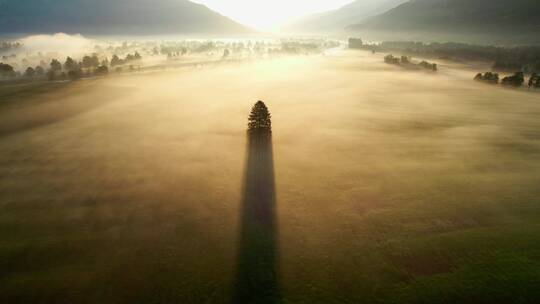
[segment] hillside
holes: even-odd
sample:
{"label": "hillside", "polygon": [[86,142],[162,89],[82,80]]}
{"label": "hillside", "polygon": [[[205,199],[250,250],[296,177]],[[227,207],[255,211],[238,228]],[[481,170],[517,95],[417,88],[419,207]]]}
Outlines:
{"label": "hillside", "polygon": [[0,0],[0,33],[9,34],[28,34],[62,32],[71,33],[94,34],[131,35],[144,34],[238,34],[250,32],[249,29],[213,11],[202,5],[185,0],[41,0]]}
{"label": "hillside", "polygon": [[406,0],[357,0],[336,10],[306,16],[297,20],[284,27],[284,30],[296,32],[302,32],[306,33],[315,32],[337,32],[342,31],[348,26],[359,22],[367,18],[384,12],[406,1]]}
{"label": "hillside", "polygon": [[483,35],[496,37],[500,39],[526,38],[539,40],[540,34],[540,7],[537,0],[412,0],[384,13],[349,27],[351,31],[384,31],[392,33],[411,33],[416,32],[436,34],[442,37],[446,34],[477,35]]}

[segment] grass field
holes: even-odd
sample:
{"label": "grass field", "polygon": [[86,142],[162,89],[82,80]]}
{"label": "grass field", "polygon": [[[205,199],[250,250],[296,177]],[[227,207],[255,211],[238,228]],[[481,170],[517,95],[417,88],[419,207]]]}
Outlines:
{"label": "grass field", "polygon": [[243,213],[251,167],[246,126],[250,107],[259,99],[265,101],[273,115],[272,161],[266,163],[264,183],[274,186],[275,222],[272,263],[278,275],[263,281],[280,290],[259,302],[295,303],[540,303],[540,94],[474,83],[474,71],[448,63],[441,63],[439,74],[409,71],[383,64],[382,55],[346,51],[327,56],[295,57],[213,67],[127,75],[75,82],[0,88],[0,303],[229,303],[235,300],[243,267],[239,262],[246,247]]}

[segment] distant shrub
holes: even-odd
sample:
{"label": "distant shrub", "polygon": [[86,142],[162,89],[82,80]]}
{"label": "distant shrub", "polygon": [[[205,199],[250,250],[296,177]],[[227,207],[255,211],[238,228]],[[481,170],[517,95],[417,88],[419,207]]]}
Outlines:
{"label": "distant shrub", "polygon": [[24,77],[28,78],[32,78],[34,77],[36,73],[34,69],[32,67],[28,67],[25,71],[24,73]]}
{"label": "distant shrub", "polygon": [[416,64],[412,62],[410,57],[404,56],[402,56],[399,58],[390,54],[384,57],[384,61],[389,64],[397,65],[410,69],[424,69],[429,70],[435,72],[438,70],[437,65],[436,63],[430,63],[426,61],[421,61],[420,63]]}
{"label": "distant shrub", "polygon": [[386,55],[384,58],[385,63],[399,65],[400,63],[400,62],[399,58],[392,56],[394,55],[388,54],[390,55]]}
{"label": "distant shrub", "polygon": [[13,67],[12,66],[8,64],[0,63],[0,77],[10,77],[8,78],[15,77],[16,75],[16,74]]}
{"label": "distant shrub", "polygon": [[54,81],[56,78],[56,74],[53,70],[49,70],[47,73],[47,79],[50,81]]}
{"label": "distant shrub", "polygon": [[96,75],[103,76],[108,74],[109,72],[109,70],[107,66],[101,65],[103,66],[99,66],[96,70],[96,72],[95,70]]}
{"label": "distant shrub", "polygon": [[351,49],[361,49],[363,47],[363,43],[362,39],[358,38],[349,38],[348,41],[348,47]]}
{"label": "distant shrub", "polygon": [[230,53],[229,49],[225,49],[223,53],[222,59],[223,57],[224,59],[229,57]]}
{"label": "distant shrub", "polygon": [[77,80],[81,78],[82,76],[82,71],[80,70],[72,70],[67,73],[67,77],[72,80]]}
{"label": "distant shrub", "polygon": [[508,76],[502,79],[501,84],[507,86],[519,87],[523,85],[524,83],[524,73],[522,72],[516,72],[514,75],[510,76]]}
{"label": "distant shrub", "polygon": [[137,52],[136,52],[132,55],[133,54],[128,54],[125,59],[122,59],[116,55],[113,55],[113,56],[110,62],[110,66],[113,67],[122,65],[134,62],[137,62],[142,60],[142,56]]}
{"label": "distant shrub", "polygon": [[38,66],[35,69],[36,75],[41,76],[45,74],[45,70],[42,68],[44,67]]}
{"label": "distant shrub", "polygon": [[82,62],[82,67],[87,69],[96,68],[100,65],[99,59],[96,54],[91,55],[93,56],[84,56]]}
{"label": "distant shrub", "polygon": [[537,75],[539,74],[533,73],[532,74],[529,79],[528,83],[528,87],[531,88],[540,88],[540,76]]}
{"label": "distant shrub", "polygon": [[62,69],[62,64],[56,59],[52,59],[50,65],[50,69],[55,72],[63,70]]}
{"label": "distant shrub", "polygon": [[435,63],[430,63],[426,61],[422,61],[417,65],[425,69],[434,71],[435,73],[438,69],[437,64]]}
{"label": "distant shrub", "polygon": [[490,72],[487,72],[483,74],[482,73],[478,73],[473,80],[480,81],[491,84],[498,84],[499,82],[499,74]]}
{"label": "distant shrub", "polygon": [[64,65],[64,70],[71,71],[80,69],[80,67],[78,63],[70,57],[67,57],[65,62]]}

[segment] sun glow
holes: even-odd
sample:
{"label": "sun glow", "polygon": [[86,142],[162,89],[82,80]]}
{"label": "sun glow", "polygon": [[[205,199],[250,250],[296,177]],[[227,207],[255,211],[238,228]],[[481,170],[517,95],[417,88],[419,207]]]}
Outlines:
{"label": "sun glow", "polygon": [[348,3],[352,2],[352,0],[193,0],[193,2],[201,3],[218,12],[239,22],[260,30],[275,30],[293,18],[309,14],[338,8]]}

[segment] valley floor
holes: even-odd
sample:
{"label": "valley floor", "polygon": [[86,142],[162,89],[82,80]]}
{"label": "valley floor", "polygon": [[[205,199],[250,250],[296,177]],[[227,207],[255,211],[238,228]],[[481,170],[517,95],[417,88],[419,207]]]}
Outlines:
{"label": "valley floor", "polygon": [[[248,270],[250,277],[274,291],[259,298],[265,303],[540,303],[540,94],[485,85],[472,81],[475,72],[450,64],[439,64],[439,74],[405,70],[383,63],[382,54],[342,51],[325,56],[297,57],[93,79],[70,83],[36,84],[23,89],[0,87],[0,303],[230,303],[238,294],[246,264],[274,267],[276,275]],[[275,206],[275,224],[260,262],[249,263],[250,231],[246,229],[245,207],[250,187],[276,187],[255,190]],[[252,169],[246,127],[250,107],[259,99],[266,102],[273,116],[273,132],[262,175],[259,183],[250,184]]]}

